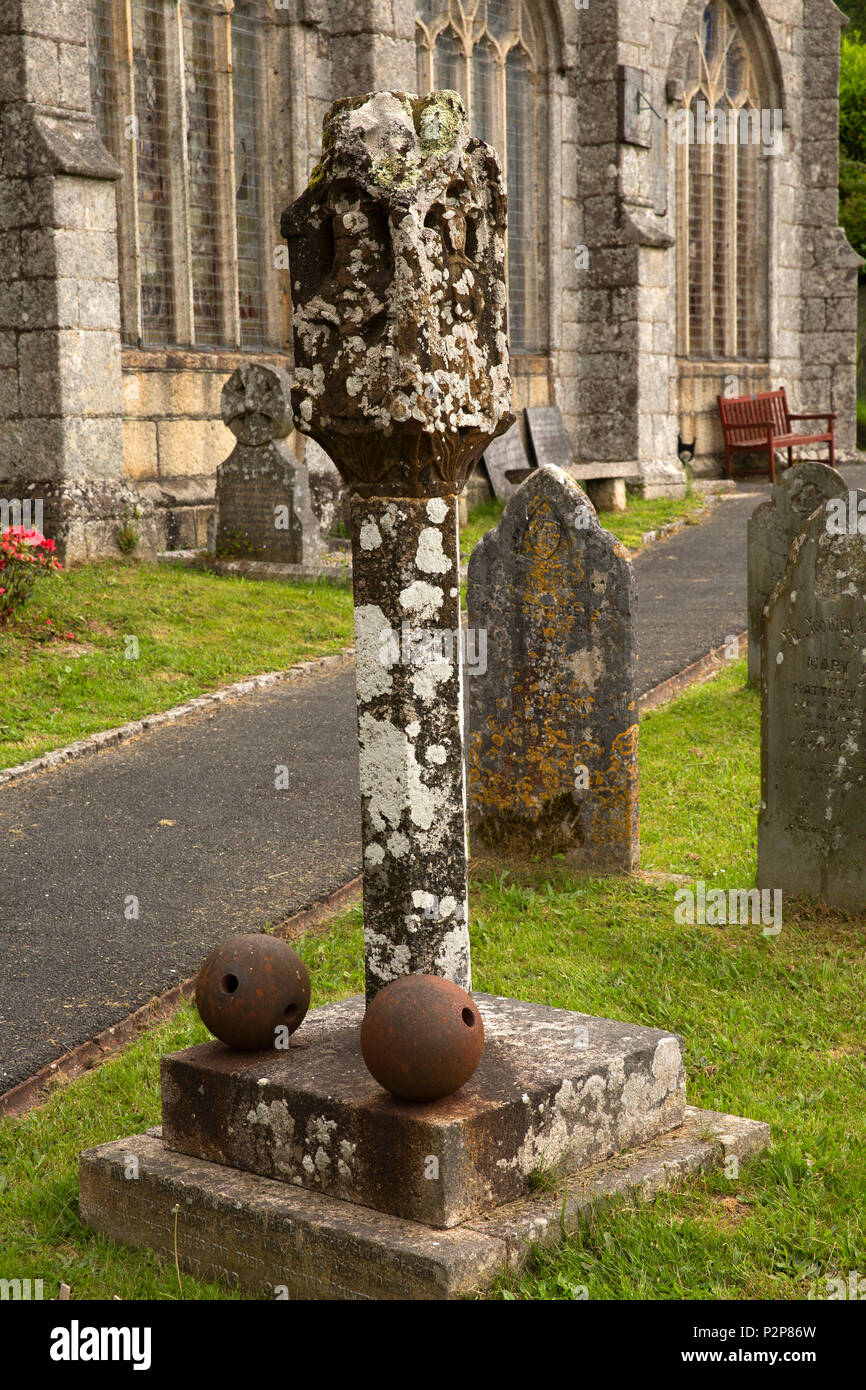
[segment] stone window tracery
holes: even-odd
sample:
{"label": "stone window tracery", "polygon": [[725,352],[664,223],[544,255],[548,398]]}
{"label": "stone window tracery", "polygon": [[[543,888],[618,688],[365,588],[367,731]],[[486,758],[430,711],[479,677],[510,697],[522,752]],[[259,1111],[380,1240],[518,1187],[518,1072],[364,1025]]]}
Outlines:
{"label": "stone window tracery", "polygon": [[759,58],[751,50],[745,33],[727,0],[712,0],[704,6],[685,65],[677,144],[678,214],[678,334],[680,355],[696,359],[763,360],[767,358],[769,173],[767,151],[768,120],[775,117],[767,108]]}
{"label": "stone window tracery", "polygon": [[92,110],[102,137],[124,172],[118,186],[119,253],[123,342],[143,347],[258,348],[283,344],[279,279],[274,267],[274,217],[267,163],[268,104],[264,50],[266,32],[257,0],[235,0],[234,4],[188,0],[88,0],[88,25]]}
{"label": "stone window tracery", "polygon": [[541,305],[543,260],[539,208],[544,207],[546,158],[539,146],[543,45],[525,0],[416,0],[416,42],[418,90],[421,95],[443,88],[459,91],[470,111],[472,132],[496,148],[503,161],[508,197],[508,246],[509,334],[512,352],[539,351],[543,345]]}

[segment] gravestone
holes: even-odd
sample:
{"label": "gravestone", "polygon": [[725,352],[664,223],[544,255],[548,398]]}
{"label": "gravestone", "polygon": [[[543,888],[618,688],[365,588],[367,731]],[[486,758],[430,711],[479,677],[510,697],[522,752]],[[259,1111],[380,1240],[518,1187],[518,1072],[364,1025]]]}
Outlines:
{"label": "gravestone", "polygon": [[762,797],[758,823],[758,885],[782,891],[783,897],[800,896],[853,912],[866,910],[866,535],[830,533],[826,506],[817,510],[794,542],[786,570],[765,608],[762,639]]}
{"label": "gravestone", "polygon": [[239,367],[226,382],[222,394],[222,416],[238,442],[233,452],[217,469],[215,508],[210,527],[209,550],[216,555],[264,560],[272,563],[307,564],[318,561],[321,545],[319,526],[312,510],[307,468],[283,442],[292,429],[289,376],[282,369],[249,362]]}
{"label": "gravestone", "polygon": [[599,525],[594,509],[582,489],[559,468],[542,467],[518,489],[495,530],[488,532],[470,556],[468,590],[469,632],[486,633],[487,669],[469,677],[469,808],[472,837],[492,849],[567,854],[572,863],[585,868],[632,871],[639,860],[637,769],[638,721],[635,687],[634,576],[626,549]]}
{"label": "gravestone", "polygon": [[837,470],[821,462],[803,461],[786,470],[772,489],[770,498],[755,509],[748,521],[748,678],[750,683],[759,684],[761,671],[761,619],[764,606],[785,571],[791,545],[816,509],[829,499],[847,497],[847,486]]}
{"label": "gravestone", "polygon": [[553,465],[567,472],[574,466],[571,450],[559,407],[528,407],[525,412],[529,439],[536,466]]}
{"label": "gravestone", "polygon": [[350,521],[348,503],[348,494],[337,469],[324,450],[313,439],[306,437],[304,460],[308,468],[311,503],[319,523],[322,539],[325,544],[332,544],[338,533],[348,541]]}
{"label": "gravestone", "polygon": [[483,459],[496,498],[504,501],[513,495],[519,485],[532,470],[533,466],[527,457],[518,425],[515,423],[505,434],[490,443],[484,453]]}

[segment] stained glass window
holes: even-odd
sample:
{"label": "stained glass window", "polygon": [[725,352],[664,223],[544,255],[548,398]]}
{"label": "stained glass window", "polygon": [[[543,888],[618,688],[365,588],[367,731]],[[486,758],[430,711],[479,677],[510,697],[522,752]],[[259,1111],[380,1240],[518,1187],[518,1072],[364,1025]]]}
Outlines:
{"label": "stained glass window", "polygon": [[133,45],[134,125],[128,133],[135,156],[138,200],[138,255],[142,332],[142,341],[150,345],[166,344],[174,338],[174,288],[172,272],[172,243],[169,153],[165,133],[169,117],[169,100],[161,13],[158,5],[138,3],[132,6]]}
{"label": "stained glass window", "polygon": [[268,267],[266,181],[267,96],[263,78],[265,31],[256,8],[241,0],[233,8],[197,0],[131,0],[129,7],[106,0],[89,0],[88,23],[92,110],[105,143],[121,164],[124,176],[118,195],[124,341],[143,346],[257,347],[277,344],[268,326]]}
{"label": "stained glass window", "polygon": [[680,352],[696,359],[761,360],[767,356],[768,279],[768,213],[769,181],[765,124],[772,112],[764,111],[756,66],[750,58],[745,36],[727,0],[712,0],[705,7],[685,64],[684,107],[690,114],[687,138],[678,138],[680,245]]}
{"label": "stained glass window", "polygon": [[236,14],[232,24],[234,137],[235,143],[235,197],[237,229],[238,287],[241,337],[244,348],[262,346],[267,340],[263,289],[265,275],[271,272],[265,257],[265,228],[263,146],[262,129],[259,113],[263,103],[259,89],[260,71],[257,67],[258,42],[255,26]]}
{"label": "stained glass window", "polygon": [[188,199],[195,341],[201,345],[217,346],[222,341],[220,307],[220,282],[217,250],[220,238],[220,168],[218,144],[218,95],[215,76],[214,34],[211,29],[215,18],[206,6],[187,4],[184,9],[184,77],[186,89],[186,121],[188,176]]}
{"label": "stained glass window", "polygon": [[508,245],[509,334],[512,351],[527,352],[542,348],[541,309],[542,230],[538,210],[544,196],[544,162],[539,159],[538,140],[541,63],[541,45],[525,0],[416,0],[416,44],[419,92],[448,88],[459,92],[469,107],[472,132],[493,146],[501,156],[507,184],[509,212]]}

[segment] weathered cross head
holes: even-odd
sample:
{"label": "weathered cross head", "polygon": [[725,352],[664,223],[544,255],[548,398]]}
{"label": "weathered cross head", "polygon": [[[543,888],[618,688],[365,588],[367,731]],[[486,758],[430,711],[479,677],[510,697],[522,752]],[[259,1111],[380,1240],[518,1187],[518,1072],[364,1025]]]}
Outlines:
{"label": "weathered cross head", "polygon": [[290,433],[292,425],[290,402],[290,379],[283,369],[256,363],[243,363],[229,378],[222,390],[221,405],[223,420],[241,444],[257,448],[272,440],[283,439]]}
{"label": "weathered cross head", "polygon": [[292,396],[295,424],[328,451],[348,485],[358,494],[415,497],[447,496],[459,492],[488,442],[511,426],[505,269],[506,202],[500,163],[494,150],[469,134],[465,109],[457,93],[445,91],[424,98],[386,91],[335,102],[324,120],[322,157],[304,194],[283,215],[282,232],[289,242],[294,313],[295,377]]}

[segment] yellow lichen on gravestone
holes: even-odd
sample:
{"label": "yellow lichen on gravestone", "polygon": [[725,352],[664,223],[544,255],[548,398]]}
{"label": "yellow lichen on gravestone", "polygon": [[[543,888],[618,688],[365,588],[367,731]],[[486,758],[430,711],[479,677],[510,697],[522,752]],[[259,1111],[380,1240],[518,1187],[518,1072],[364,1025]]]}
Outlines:
{"label": "yellow lichen on gravestone", "polygon": [[500,524],[475,548],[469,566],[469,627],[489,628],[487,673],[469,680],[470,710],[469,806],[474,839],[503,851],[563,853],[587,868],[634,869],[638,859],[637,726],[635,719],[633,604],[635,583],[624,547],[600,527],[592,506],[575,482],[559,469],[543,466],[526,481],[509,502]]}

